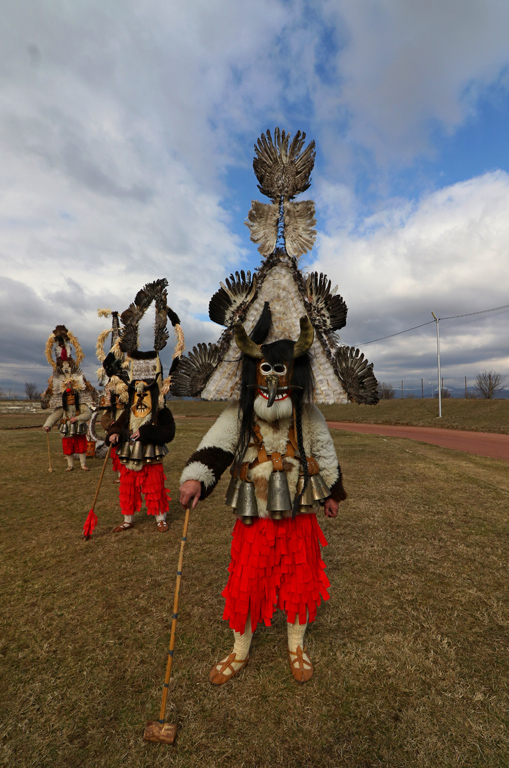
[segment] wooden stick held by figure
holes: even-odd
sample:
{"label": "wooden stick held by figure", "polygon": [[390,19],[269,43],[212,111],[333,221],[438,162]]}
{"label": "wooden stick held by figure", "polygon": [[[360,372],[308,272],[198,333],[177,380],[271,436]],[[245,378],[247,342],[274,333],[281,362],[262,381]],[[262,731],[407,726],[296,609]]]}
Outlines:
{"label": "wooden stick held by figure", "polygon": [[177,725],[164,722],[170,680],[173,660],[179,601],[180,586],[181,582],[184,548],[187,536],[187,532],[190,514],[190,508],[187,506],[186,511],[177,570],[177,576],[174,600],[173,615],[167,665],[162,698],[159,721],[151,721],[147,722],[144,733],[144,739],[147,741],[171,744],[174,742],[177,730]]}
{"label": "wooden stick held by figure", "polygon": [[51,457],[50,448],[49,437],[49,433],[48,431],[46,432],[47,438],[47,442],[48,458],[49,466],[48,470],[51,474],[53,471],[51,464]]}
{"label": "wooden stick held by figure", "polygon": [[103,478],[105,470],[111,451],[111,446],[109,446],[103,465],[99,481],[92,506],[89,512],[83,528],[83,536],[86,540],[90,539],[93,531],[97,524],[97,517],[94,510]]}

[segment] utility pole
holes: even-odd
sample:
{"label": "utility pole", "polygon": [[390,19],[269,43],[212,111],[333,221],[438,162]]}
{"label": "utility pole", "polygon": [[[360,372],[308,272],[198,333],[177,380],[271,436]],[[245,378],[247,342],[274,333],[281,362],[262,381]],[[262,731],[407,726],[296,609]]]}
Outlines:
{"label": "utility pole", "polygon": [[440,354],[440,347],[439,324],[439,320],[433,311],[431,313],[436,323],[437,337],[437,356],[438,378],[438,390],[439,412],[439,418],[443,417],[442,416],[441,399],[441,377]]}

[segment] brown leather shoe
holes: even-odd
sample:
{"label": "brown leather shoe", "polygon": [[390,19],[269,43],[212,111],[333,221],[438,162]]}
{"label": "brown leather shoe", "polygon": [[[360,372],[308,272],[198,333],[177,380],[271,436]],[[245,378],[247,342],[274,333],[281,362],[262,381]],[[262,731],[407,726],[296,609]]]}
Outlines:
{"label": "brown leather shoe", "polygon": [[168,524],[164,521],[159,521],[157,524],[158,531],[162,533],[167,531],[168,529]]}
{"label": "brown leather shoe", "polygon": [[314,669],[309,657],[304,658],[304,653],[306,653],[306,648],[303,649],[298,645],[296,652],[291,652],[288,648],[288,654],[291,671],[294,678],[297,682],[303,683],[308,681],[313,676]]}
{"label": "brown leather shoe", "polygon": [[[230,680],[248,664],[249,656],[243,660],[236,660],[236,654],[232,652],[228,657],[214,666],[211,671],[209,676],[210,682],[216,685],[222,685]],[[233,662],[243,665],[237,669],[232,666]],[[225,669],[230,669],[232,673],[225,675],[224,673]]]}
{"label": "brown leather shoe", "polygon": [[131,523],[125,522],[120,525],[114,528],[112,532],[120,532],[134,528],[134,523]]}

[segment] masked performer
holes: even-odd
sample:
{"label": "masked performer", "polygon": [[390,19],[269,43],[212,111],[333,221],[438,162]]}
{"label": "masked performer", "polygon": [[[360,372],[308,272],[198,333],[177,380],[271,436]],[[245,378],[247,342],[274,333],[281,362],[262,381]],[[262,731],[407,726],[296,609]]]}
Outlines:
{"label": "masked performer", "polygon": [[[99,317],[112,317],[112,328],[101,332],[97,340],[96,353],[101,366],[97,373],[99,381],[103,382],[107,378],[97,414],[93,416],[90,425],[90,432],[94,440],[101,445],[105,444],[95,432],[96,417],[99,417],[101,426],[105,434],[113,422],[117,421],[127,404],[128,398],[128,389],[127,385],[118,374],[122,372],[122,365],[125,356],[119,348],[119,334],[120,330],[118,312],[107,309],[102,309],[98,311]],[[112,445],[111,451],[112,469],[117,475],[117,482],[120,482],[121,464],[117,454],[117,447]],[[106,356],[104,349],[105,340],[111,334],[110,352],[108,356],[107,371],[105,370],[104,363]]]}
{"label": "masked performer", "polygon": [[[84,355],[78,341],[67,329],[64,325],[58,325],[50,336],[46,345],[46,356],[53,369],[53,373],[48,382],[48,388],[41,398],[43,408],[51,407],[54,409],[42,427],[48,433],[58,422],[62,438],[63,451],[67,461],[66,471],[73,471],[74,455],[78,455],[82,471],[89,471],[86,463],[87,441],[87,423],[92,415],[91,406],[95,405],[96,393],[93,387],[84,377],[79,367]],[[72,357],[72,346],[76,353],[76,361]]]}
{"label": "masked performer", "polygon": [[[210,680],[217,685],[227,682],[248,662],[252,633],[259,623],[269,624],[276,606],[286,612],[288,632],[288,656],[292,674],[298,682],[308,681],[314,671],[304,643],[306,625],[314,620],[321,601],[328,599],[328,583],[319,547],[326,544],[316,517],[321,507],[328,518],[337,517],[339,502],[346,498],[341,472],[327,426],[315,403],[377,403],[377,384],[372,367],[358,349],[343,346],[337,333],[346,323],[347,305],[323,273],[302,274],[297,260],[312,247],[316,236],[314,203],[310,200],[294,202],[294,198],[310,186],[315,154],[313,141],[305,148],[305,134],[297,133],[290,143],[290,135],[276,128],[273,140],[269,130],[257,140],[253,165],[260,191],[272,201],[267,205],[254,200],[246,222],[264,260],[254,274],[238,272],[226,279],[209,303],[209,319],[227,328],[215,345],[199,344],[179,365],[172,384],[172,394],[231,401],[190,459],[182,474],[181,504],[194,506],[211,493],[225,469],[231,465],[232,478],[226,499],[238,517],[234,530],[228,582],[223,593],[226,601],[224,615],[234,632],[233,651],[211,670]],[[239,377],[238,348],[243,352],[242,371]]]}
{"label": "masked performer", "polygon": [[[224,684],[247,663],[252,634],[259,622],[269,625],[276,606],[285,611],[288,624],[288,652],[291,671],[297,682],[307,682],[314,672],[304,642],[307,623],[314,621],[320,601],[328,599],[328,583],[320,551],[326,542],[316,518],[321,504],[326,517],[337,517],[339,502],[346,498],[340,469],[330,435],[320,411],[312,403],[313,379],[308,352],[313,340],[313,328],[307,317],[302,317],[300,337],[296,343],[287,339],[260,345],[248,337],[242,325],[235,325],[235,341],[244,354],[240,402],[227,407],[191,457],[182,475],[181,503],[194,506],[211,493],[226,468],[233,463],[232,478],[227,498],[239,518],[234,528],[228,584],[223,592],[226,602],[223,616],[234,631],[233,651],[212,669],[210,679],[213,684]],[[260,322],[251,336],[260,334]]]}
{"label": "masked performer", "polygon": [[[173,357],[175,364],[184,348],[184,340],[178,317],[167,305],[166,282],[165,278],[146,285],[137,295],[134,302],[120,317],[124,326],[120,331],[119,348],[126,356],[125,364],[115,369],[128,386],[128,399],[127,406],[118,419],[108,427],[106,442],[118,448],[118,456],[121,466],[119,497],[123,521],[113,532],[121,532],[134,528],[134,514],[141,509],[143,493],[148,514],[155,516],[158,530],[165,533],[168,529],[166,515],[169,509],[169,491],[165,486],[166,477],[164,473],[163,460],[168,451],[166,444],[173,440],[175,433],[175,424],[171,412],[164,403],[164,397],[169,389],[171,375],[163,382],[162,368],[158,352],[166,346],[168,335],[166,328],[168,317],[171,321],[177,334],[177,347]],[[155,301],[156,316],[154,350],[146,352],[138,351],[138,324],[152,301]],[[110,351],[103,364],[107,374],[111,375],[115,362],[114,353]]]}

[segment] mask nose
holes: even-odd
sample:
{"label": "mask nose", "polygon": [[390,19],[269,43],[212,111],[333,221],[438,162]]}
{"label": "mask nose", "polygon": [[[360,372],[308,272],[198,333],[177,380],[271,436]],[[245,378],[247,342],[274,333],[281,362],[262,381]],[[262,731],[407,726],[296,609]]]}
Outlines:
{"label": "mask nose", "polygon": [[267,407],[271,407],[275,400],[277,393],[279,380],[277,375],[272,374],[266,377],[266,382],[268,393],[268,398]]}

